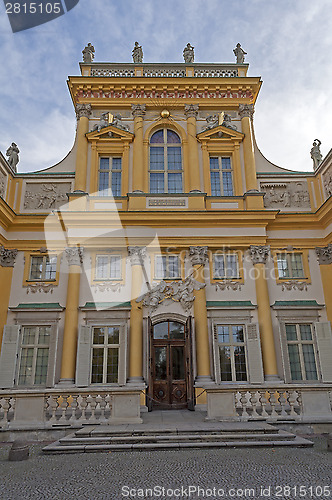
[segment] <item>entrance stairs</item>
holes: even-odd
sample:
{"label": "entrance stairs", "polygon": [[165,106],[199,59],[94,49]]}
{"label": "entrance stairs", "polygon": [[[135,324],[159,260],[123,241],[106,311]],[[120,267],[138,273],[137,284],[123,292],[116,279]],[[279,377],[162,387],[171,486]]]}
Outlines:
{"label": "entrance stairs", "polygon": [[298,447],[308,447],[313,446],[312,442],[263,422],[229,422],[205,421],[202,412],[190,412],[186,410],[176,411],[158,411],[143,415],[143,424],[133,425],[126,424],[120,425],[108,425],[86,426],[43,448],[43,453],[52,454],[94,452],[104,452],[182,449],[199,448],[203,449],[233,447],[275,447],[279,446]]}

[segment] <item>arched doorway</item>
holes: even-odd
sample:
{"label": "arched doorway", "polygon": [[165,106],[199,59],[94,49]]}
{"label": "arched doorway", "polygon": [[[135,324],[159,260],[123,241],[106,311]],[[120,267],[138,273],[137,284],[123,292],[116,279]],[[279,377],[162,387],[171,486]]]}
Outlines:
{"label": "arched doorway", "polygon": [[171,320],[157,322],[153,326],[150,322],[150,375],[148,395],[148,404],[149,410],[156,409],[184,409],[182,408],[194,409],[193,390],[192,355],[191,348],[191,318],[189,318],[186,324]]}

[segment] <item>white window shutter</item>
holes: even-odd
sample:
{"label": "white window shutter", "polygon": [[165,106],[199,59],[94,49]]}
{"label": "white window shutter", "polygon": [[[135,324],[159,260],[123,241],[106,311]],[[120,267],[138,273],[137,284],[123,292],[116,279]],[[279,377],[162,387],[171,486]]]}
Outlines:
{"label": "white window shutter", "polygon": [[78,342],[77,349],[76,372],[76,376],[75,380],[78,387],[85,387],[90,385],[91,379],[91,340],[91,327],[81,325],[79,328]]}
{"label": "white window shutter", "polygon": [[10,388],[14,386],[14,382],[17,362],[18,347],[19,343],[19,338],[20,326],[16,325],[5,325],[4,330],[1,353],[0,360],[0,388]]}
{"label": "white window shutter", "polygon": [[259,384],[264,382],[264,376],[262,358],[261,348],[260,341],[259,328],[258,324],[253,324],[246,325],[247,333],[247,345],[248,363],[249,379],[250,383],[254,383]]}
{"label": "white window shutter", "polygon": [[126,352],[127,348],[127,325],[123,325],[120,329],[120,336],[119,343],[120,341],[119,350],[119,358],[118,356],[119,362],[118,372],[119,374],[119,385],[124,385],[126,384],[127,374],[127,368],[126,364],[127,354]]}
{"label": "white window shutter", "polygon": [[331,326],[330,322],[317,322],[315,324],[319,354],[321,370],[322,374],[323,382],[332,382],[332,337]]}
{"label": "white window shutter", "polygon": [[56,355],[58,343],[58,324],[52,324],[51,329],[49,347],[48,370],[47,372],[46,387],[53,387],[55,382],[56,359]]}
{"label": "white window shutter", "polygon": [[218,337],[217,326],[213,324],[213,343],[212,341],[213,349],[213,357],[214,367],[215,379],[216,383],[220,384],[221,382],[220,365],[219,354]]}

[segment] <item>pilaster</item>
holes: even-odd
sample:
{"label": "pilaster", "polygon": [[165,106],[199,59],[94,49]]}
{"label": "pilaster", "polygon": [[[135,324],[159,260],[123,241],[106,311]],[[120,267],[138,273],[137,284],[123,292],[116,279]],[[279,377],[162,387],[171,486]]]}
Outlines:
{"label": "pilaster", "polygon": [[132,188],[133,192],[144,192],[144,155],[143,132],[143,124],[144,116],[146,112],[146,105],[134,104],[132,106],[132,114],[134,118],[134,131],[135,137],[133,145],[133,177]]}
{"label": "pilaster", "polygon": [[1,350],[3,331],[7,321],[7,316],[12,283],[12,279],[13,271],[18,250],[14,249],[7,249],[2,246],[0,248],[0,350]]}
{"label": "pilaster", "polygon": [[87,173],[88,151],[88,142],[86,136],[89,130],[89,118],[91,114],[91,104],[77,104],[75,109],[78,122],[77,127],[77,148],[76,157],[75,180],[75,190],[85,192],[87,187]]}
{"label": "pilaster", "polygon": [[320,267],[321,276],[325,301],[328,320],[332,323],[332,244],[330,244],[325,247],[316,247],[316,252],[318,260]]}
{"label": "pilaster", "polygon": [[254,111],[254,106],[251,104],[239,104],[239,114],[241,118],[242,131],[245,136],[243,141],[244,159],[245,171],[246,187],[246,191],[257,190],[257,184],[256,169],[254,151],[253,135],[252,126],[252,119]]}
{"label": "pilaster", "polygon": [[186,104],[184,111],[187,121],[188,150],[189,161],[190,183],[190,191],[196,191],[201,192],[200,174],[199,165],[198,148],[196,136],[197,133],[196,128],[196,120],[198,112],[199,106],[191,104]]}

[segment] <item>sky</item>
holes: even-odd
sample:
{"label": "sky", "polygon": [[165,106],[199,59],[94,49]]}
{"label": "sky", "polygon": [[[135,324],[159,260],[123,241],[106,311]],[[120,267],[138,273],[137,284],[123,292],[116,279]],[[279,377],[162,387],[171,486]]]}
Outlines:
{"label": "sky", "polygon": [[312,172],[313,165],[310,155],[313,139],[320,138],[323,157],[332,149],[331,119],[332,113],[332,101],[329,95],[332,78],[332,0],[267,0],[135,0],[80,0],[79,4],[68,13],[46,24],[13,34],[5,11],[4,2],[0,2],[0,42],[2,58],[2,68],[0,72],[0,150],[4,155],[11,142],[15,142],[20,150],[19,172],[28,172],[50,167],[60,161],[70,150],[74,142],[76,119],[66,82],[68,75],[80,75],[78,62],[82,60],[82,50],[89,41],[94,45],[96,52],[95,62],[132,62],[131,52],[136,39],[143,48],[145,62],[183,62],[182,50],[189,41],[195,48],[195,62],[210,62],[221,63],[236,62],[232,50],[239,41],[247,53],[246,62],[250,63],[248,76],[261,76],[263,83],[256,105],[254,120],[255,135],[259,148],[268,160],[284,168]]}

